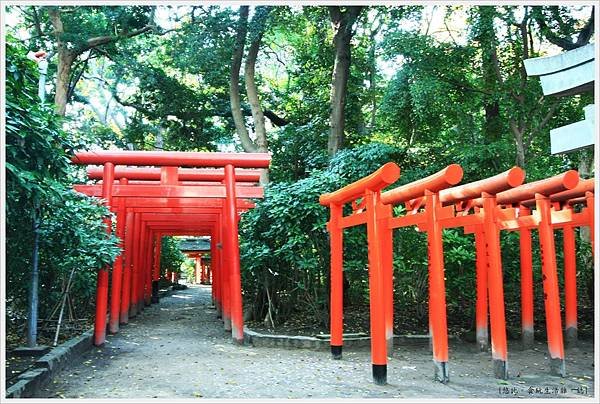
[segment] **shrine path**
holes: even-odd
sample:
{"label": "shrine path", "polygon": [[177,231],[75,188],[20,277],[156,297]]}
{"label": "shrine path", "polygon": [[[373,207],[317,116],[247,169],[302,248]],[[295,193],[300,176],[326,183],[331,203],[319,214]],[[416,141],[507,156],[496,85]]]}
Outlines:
{"label": "shrine path", "polygon": [[378,386],[371,382],[371,367],[368,349],[347,349],[341,362],[332,360],[328,351],[242,346],[233,345],[211,306],[210,286],[192,286],[188,289],[173,292],[158,304],[147,308],[116,335],[108,337],[107,342],[102,348],[95,348],[57,375],[52,383],[40,396],[50,398],[133,398],[146,401],[155,398],[226,398],[231,399],[286,398],[424,398],[529,397],[560,398],[593,396],[594,355],[592,342],[581,342],[579,347],[567,350],[567,378],[548,376],[544,344],[538,342],[535,350],[523,352],[513,348],[509,353],[509,370],[511,378],[505,382],[492,378],[490,353],[477,353],[473,344],[455,343],[450,348],[450,384],[444,385],[432,381],[433,367],[428,347],[396,347],[388,365],[388,386]]}

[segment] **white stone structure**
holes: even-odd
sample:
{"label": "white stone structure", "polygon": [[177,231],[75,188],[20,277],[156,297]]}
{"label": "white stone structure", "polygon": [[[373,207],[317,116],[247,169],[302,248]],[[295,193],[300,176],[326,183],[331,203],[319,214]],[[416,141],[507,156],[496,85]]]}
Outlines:
{"label": "white stone structure", "polygon": [[[553,56],[535,58],[523,60],[528,76],[539,76],[544,95],[563,96],[574,95],[589,91],[593,91],[595,75],[595,44],[589,44],[582,47]],[[551,153],[553,154],[569,152],[594,145],[597,131],[595,125],[595,107],[593,103],[585,107],[585,119],[550,131],[551,145]]]}

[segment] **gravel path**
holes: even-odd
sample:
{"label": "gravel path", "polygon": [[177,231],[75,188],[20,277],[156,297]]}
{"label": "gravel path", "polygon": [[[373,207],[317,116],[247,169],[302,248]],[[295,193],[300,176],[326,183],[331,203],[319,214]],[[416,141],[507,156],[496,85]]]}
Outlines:
{"label": "gravel path", "polygon": [[567,365],[568,377],[564,378],[549,376],[544,344],[538,343],[535,350],[509,352],[510,379],[506,382],[492,378],[490,353],[479,353],[469,344],[457,344],[451,347],[450,384],[444,385],[432,381],[433,367],[428,347],[396,347],[388,366],[388,386],[377,386],[371,382],[371,368],[368,349],[345,350],[343,360],[333,361],[327,351],[241,346],[232,344],[210,304],[210,286],[191,286],[188,290],[176,291],[161,300],[160,304],[148,307],[117,334],[109,337],[104,347],[93,349],[82,357],[81,361],[60,373],[40,397],[51,398],[231,398],[412,398],[539,397],[552,398],[593,396],[594,355],[592,342],[580,342],[579,347],[567,350]]}

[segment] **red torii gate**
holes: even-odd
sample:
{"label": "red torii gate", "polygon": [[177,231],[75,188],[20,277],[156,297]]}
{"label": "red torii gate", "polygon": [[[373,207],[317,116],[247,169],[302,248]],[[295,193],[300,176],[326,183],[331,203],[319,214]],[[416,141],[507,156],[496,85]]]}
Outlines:
{"label": "red torii gate", "polygon": [[[235,172],[237,168],[268,168],[270,156],[264,153],[151,152],[147,151],[97,151],[76,153],[72,160],[73,164],[102,164],[102,185],[77,185],[75,189],[88,195],[101,196],[108,207],[117,211],[117,236],[123,241],[125,264],[123,268],[123,253],[115,262],[111,282],[110,331],[117,332],[119,321],[126,322],[128,315],[137,313],[141,308],[141,303],[151,304],[150,291],[153,279],[152,261],[161,256],[144,247],[148,240],[156,241],[155,234],[181,231],[202,233],[220,241],[225,254],[218,254],[223,265],[219,266],[218,277],[222,296],[230,296],[223,300],[223,318],[230,317],[232,335],[234,342],[243,343],[243,325],[237,215],[239,199],[262,197],[262,187],[236,186],[238,175],[241,181],[256,182],[258,172],[249,170]],[[105,341],[109,275],[108,268],[101,268],[98,275],[94,345],[101,345]],[[144,217],[145,212],[133,212],[136,207],[177,209],[190,208],[209,209],[204,212],[186,213],[193,216],[180,221],[175,218],[187,214],[182,211],[160,212],[168,216]],[[115,168],[115,165],[150,166],[161,166],[157,168]],[[179,167],[221,167],[217,170],[192,170]],[[100,178],[99,170],[90,169],[90,176]],[[106,217],[107,231],[111,229],[111,219]],[[215,252],[219,250],[217,243],[213,243]],[[161,181],[153,184],[142,181]],[[213,288],[213,296],[219,295]],[[242,208],[251,208],[250,203]],[[203,219],[198,224],[194,219]]]}
{"label": "red torii gate", "polygon": [[[214,198],[192,199],[144,198],[124,198],[128,207],[128,214],[134,214],[138,217],[140,213],[147,212],[178,213],[214,213],[220,215],[222,211],[223,203],[223,199]],[[177,231],[169,231],[167,235],[204,235],[211,234],[211,254],[215,257],[220,257],[220,249],[216,246],[221,244],[222,235],[221,230],[217,231],[211,227],[199,232],[194,229],[184,230],[180,225]],[[213,300],[215,304],[219,317],[221,317],[222,305],[222,296],[227,298],[228,294],[221,291],[223,287],[222,283],[215,281],[220,272],[215,266],[213,272],[214,280],[212,291]],[[120,318],[121,323],[127,323],[129,315],[129,306],[126,305],[129,297],[128,289],[125,289]],[[238,211],[244,211],[254,207],[253,203],[244,199],[237,199],[237,207]],[[140,309],[142,305],[140,299],[137,299],[135,304],[131,305],[131,316],[134,316]],[[220,258],[214,258],[215,265],[222,266]],[[230,324],[226,321],[226,329],[230,331]],[[176,201],[179,207],[172,207]],[[125,279],[127,279],[129,272],[125,272]],[[229,311],[224,318],[229,319]],[[126,258],[133,254],[125,254]]]}
{"label": "red torii gate", "polygon": [[194,260],[194,270],[193,283],[198,284],[210,284],[210,276],[211,272],[210,267],[205,258],[208,254],[207,252],[199,251],[189,251],[184,253],[190,259]]}
{"label": "red torii gate", "polygon": [[[134,210],[138,212],[145,211],[153,212],[157,210],[174,213],[181,213],[190,212],[193,210],[197,213],[203,213],[222,205],[222,200],[214,198],[196,199],[195,200],[181,199],[176,200],[165,198],[122,198],[128,200],[128,205],[135,206]],[[143,305],[143,288],[142,291],[136,290],[132,291],[132,297],[135,302],[131,307],[130,314],[123,303],[122,307],[121,322],[125,324],[128,320],[128,315],[133,316],[138,313]],[[243,208],[243,210],[254,206],[252,203],[238,198],[238,209]],[[226,315],[226,329],[230,330],[229,319],[229,313],[227,310]],[[118,324],[111,323],[111,332],[118,330]],[[194,227],[185,231],[183,234],[189,234],[197,229]],[[220,301],[216,300],[217,309],[219,313],[221,308]],[[182,207],[177,208],[164,206],[173,206],[173,201]],[[216,294],[220,296],[215,288],[213,288],[213,296]],[[209,230],[205,230],[201,235],[206,235]],[[137,271],[137,265],[134,265],[132,270]],[[148,208],[148,206],[160,206],[156,208]],[[190,208],[188,205],[201,207]],[[220,208],[214,213],[221,213]],[[117,317],[111,314],[111,318],[115,319]],[[135,254],[125,254],[130,255],[138,256]],[[183,230],[180,225],[178,229]],[[134,233],[139,234],[139,230]],[[146,296],[146,301],[150,298]],[[147,206],[143,209],[141,206]],[[136,276],[137,272],[133,272]],[[80,186],[75,187],[80,189]],[[229,296],[225,293],[224,296]],[[192,202],[191,204],[185,202]]]}
{"label": "red torii gate", "polygon": [[[477,332],[479,342],[487,345],[487,301],[489,287],[494,372],[497,378],[507,378],[507,351],[504,309],[504,298],[499,234],[501,230],[521,229],[525,226],[534,227],[540,232],[549,352],[553,371],[564,375],[564,358],[560,320],[560,306],[552,228],[562,225],[593,225],[593,179],[577,190],[579,178],[575,170],[551,178],[522,185],[524,173],[518,166],[494,177],[451,188],[447,187],[459,182],[462,176],[461,166],[453,165],[427,178],[381,193],[381,189],[395,181],[399,175],[399,169],[394,163],[388,163],[374,173],[333,193],[321,195],[320,204],[330,207],[331,218],[328,224],[331,247],[331,347],[334,359],[341,359],[342,341],[342,233],[344,228],[367,223],[369,262],[369,279],[371,314],[371,345],[374,381],[378,384],[386,384],[386,340],[392,329],[392,253],[391,230],[398,227],[416,225],[428,233],[430,310],[430,327],[437,380],[448,382],[447,358],[448,354],[443,259],[442,228],[463,227],[467,233],[474,232],[477,250]],[[571,204],[581,203],[583,198],[589,206],[574,219],[571,212],[550,211],[550,201],[566,201]],[[532,199],[537,211],[530,217],[516,218],[514,208],[507,209],[504,205],[523,204]],[[572,292],[566,292],[569,309],[566,317],[576,324],[576,299]],[[406,203],[406,216],[393,217],[390,204]],[[352,201],[353,214],[343,217],[342,206]],[[574,269],[564,276],[569,279],[567,288],[574,289]],[[530,299],[523,291],[523,300]]]}

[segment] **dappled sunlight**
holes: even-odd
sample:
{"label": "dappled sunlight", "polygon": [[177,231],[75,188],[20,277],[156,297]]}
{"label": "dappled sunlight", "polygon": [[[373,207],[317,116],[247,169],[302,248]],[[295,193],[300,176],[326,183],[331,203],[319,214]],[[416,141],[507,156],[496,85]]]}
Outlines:
{"label": "dappled sunlight", "polygon": [[[197,0],[185,5],[44,5],[15,1],[3,8],[6,22],[0,41],[5,68],[3,74],[6,157],[5,262],[0,271],[6,295],[0,313],[4,317],[7,397],[40,397],[45,384],[49,397],[74,398],[304,398],[480,398],[561,398],[593,395],[595,365],[593,342],[600,328],[596,316],[597,204],[597,104],[595,78],[599,31],[592,1],[544,5],[509,2],[350,4],[209,4]],[[552,387],[569,393],[535,395]],[[56,364],[34,355],[57,354]]]}
{"label": "dappled sunlight", "polygon": [[172,297],[180,299],[190,299],[193,298],[189,295],[172,295]]}

